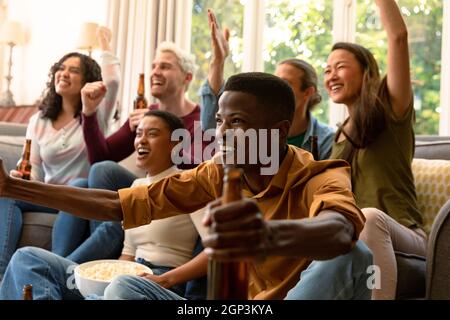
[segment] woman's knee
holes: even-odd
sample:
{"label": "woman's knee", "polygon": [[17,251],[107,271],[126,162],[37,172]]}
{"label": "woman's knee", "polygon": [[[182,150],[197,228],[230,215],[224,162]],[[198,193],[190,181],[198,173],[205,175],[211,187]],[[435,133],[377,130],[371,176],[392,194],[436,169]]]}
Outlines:
{"label": "woman's knee", "polygon": [[15,267],[20,266],[27,268],[30,266],[31,262],[32,261],[37,259],[40,260],[42,255],[46,253],[46,250],[34,247],[23,247],[19,249],[13,254],[13,255],[10,262],[10,265]]}
{"label": "woman's knee", "polygon": [[89,174],[89,180],[93,177],[106,177],[110,176],[111,172],[119,165],[116,162],[112,161],[102,161],[104,162],[99,162],[92,165]]}
{"label": "woman's knee", "polygon": [[362,211],[365,217],[365,227],[379,226],[383,226],[387,225],[387,215],[382,211],[376,208],[363,208]]}

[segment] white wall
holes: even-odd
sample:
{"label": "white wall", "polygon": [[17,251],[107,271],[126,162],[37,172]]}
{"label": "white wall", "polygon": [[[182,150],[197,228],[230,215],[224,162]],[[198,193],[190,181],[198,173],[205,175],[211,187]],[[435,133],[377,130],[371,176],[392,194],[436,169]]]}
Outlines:
{"label": "white wall", "polygon": [[12,90],[17,104],[31,104],[39,98],[45,86],[50,66],[66,53],[76,50],[75,44],[81,24],[85,22],[96,22],[103,25],[106,23],[107,7],[107,0],[79,0],[75,1],[69,0],[15,0],[9,1],[8,10],[8,19],[21,21],[30,33],[30,40],[26,46],[15,48],[14,52]]}

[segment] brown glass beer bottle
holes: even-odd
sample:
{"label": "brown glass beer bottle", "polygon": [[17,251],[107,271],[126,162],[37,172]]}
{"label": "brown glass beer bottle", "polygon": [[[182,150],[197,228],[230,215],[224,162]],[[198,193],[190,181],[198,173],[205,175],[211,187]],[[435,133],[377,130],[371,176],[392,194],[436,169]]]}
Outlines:
{"label": "brown glass beer bottle", "polygon": [[314,160],[318,161],[319,159],[319,154],[318,141],[318,137],[314,135],[315,136],[310,136],[311,153],[313,156]]}
{"label": "brown glass beer bottle", "polygon": [[148,107],[148,103],[146,98],[145,97],[145,73],[144,75],[143,73],[139,75],[139,80],[138,87],[137,96],[134,101],[134,109],[147,109]]}
{"label": "brown glass beer bottle", "polygon": [[23,286],[23,300],[33,300],[33,286],[30,284]]}
{"label": "brown glass beer bottle", "polygon": [[[208,264],[208,289],[207,296],[208,300],[248,300],[248,269],[247,262],[243,261],[231,262],[220,262],[210,258]],[[222,200],[222,203],[225,204],[240,200],[242,199],[241,188],[242,170],[231,166],[225,166]]]}
{"label": "brown glass beer bottle", "polygon": [[29,180],[30,180],[31,172],[31,168],[32,168],[30,160],[31,146],[31,140],[27,138],[23,154],[20,160],[19,160],[16,170],[22,173],[22,179]]}

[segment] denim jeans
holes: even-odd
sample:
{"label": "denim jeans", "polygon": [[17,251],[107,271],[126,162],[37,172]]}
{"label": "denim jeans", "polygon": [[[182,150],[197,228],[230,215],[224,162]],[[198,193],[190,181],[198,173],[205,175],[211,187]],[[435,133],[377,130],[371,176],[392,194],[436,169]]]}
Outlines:
{"label": "denim jeans", "polygon": [[[5,274],[3,281],[0,285],[0,300],[21,300],[23,286],[29,284],[33,284],[33,300],[79,300],[84,298],[76,287],[73,273],[76,263],[67,259],[45,250],[33,247],[26,247],[18,250],[13,256]],[[160,275],[172,269],[171,267],[165,267],[154,265],[142,259],[138,259],[137,262],[142,263],[150,267],[155,274]],[[184,284],[171,289],[180,294],[184,294]]]}
{"label": "denim jeans", "polygon": [[31,247],[25,247],[16,251],[9,264],[0,287],[0,300],[21,300],[23,286],[29,284],[33,284],[33,300],[58,300],[62,299],[73,300],[83,299],[83,297],[76,287],[73,274],[74,269],[77,264],[43,249]]}
{"label": "denim jeans", "polygon": [[[64,212],[60,212],[53,228],[53,237],[52,252],[78,263],[99,259],[111,259],[118,258],[122,250],[124,237],[122,227],[120,222],[108,222],[92,220],[88,220],[74,216],[69,213]],[[130,187],[136,177],[131,173],[121,166],[114,162],[106,161],[105,162],[97,163],[91,167],[88,179],[80,179],[70,182],[72,186],[87,188],[103,189],[116,191],[122,188]]]}
{"label": "denim jeans", "polygon": [[313,261],[306,270],[301,273],[300,280],[295,287],[290,290],[285,299],[290,300],[371,300],[371,292],[367,282],[370,275],[367,271],[369,266],[373,264],[372,254],[370,250],[360,239],[349,253],[324,261]]}
{"label": "denim jeans", "polygon": [[[369,276],[367,269],[372,263],[372,256],[371,252],[362,241],[358,241],[353,249],[347,254],[325,261],[313,261],[307,269],[302,272],[300,280],[295,287],[290,290],[286,296],[286,300],[305,300],[318,299],[322,300],[343,299],[366,299],[370,300],[371,292],[367,285],[367,280]],[[167,289],[160,286],[156,283],[132,276],[119,276],[105,289],[105,299],[112,300],[180,300],[185,298]]]}
{"label": "denim jeans", "polygon": [[22,212],[44,212],[56,214],[57,210],[36,205],[29,203],[6,198],[0,198],[0,281],[12,256],[16,250],[19,242],[22,230]]}

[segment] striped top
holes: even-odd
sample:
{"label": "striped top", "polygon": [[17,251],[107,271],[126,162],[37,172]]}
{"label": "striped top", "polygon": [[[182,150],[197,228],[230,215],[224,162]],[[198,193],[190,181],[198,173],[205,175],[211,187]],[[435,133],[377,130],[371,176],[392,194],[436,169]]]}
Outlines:
{"label": "striped top", "polygon": [[[26,138],[32,140],[31,159],[32,168],[31,179],[53,184],[66,184],[70,181],[76,178],[87,178],[90,167],[87,154],[80,117],[75,118],[62,128],[58,130],[55,130],[50,119],[46,118],[42,119],[40,111],[31,117],[27,129]],[[108,52],[104,52],[101,57],[102,76],[104,82],[107,87],[107,93],[98,108],[97,116],[100,128],[104,132],[105,132],[112,117],[118,92],[120,78],[119,61],[115,56]]]}

